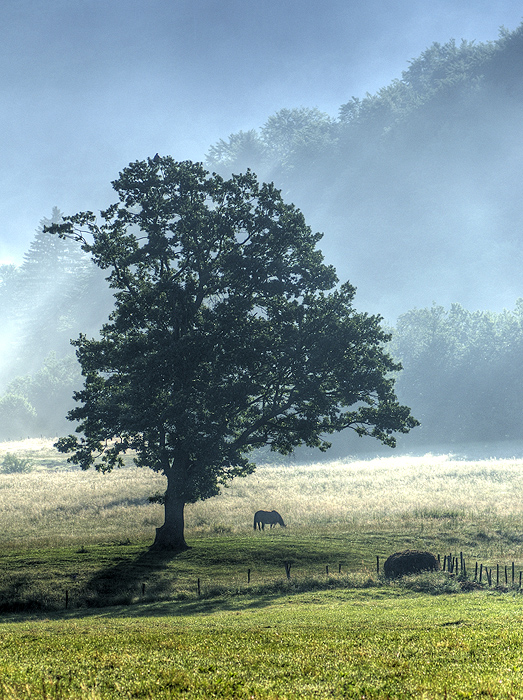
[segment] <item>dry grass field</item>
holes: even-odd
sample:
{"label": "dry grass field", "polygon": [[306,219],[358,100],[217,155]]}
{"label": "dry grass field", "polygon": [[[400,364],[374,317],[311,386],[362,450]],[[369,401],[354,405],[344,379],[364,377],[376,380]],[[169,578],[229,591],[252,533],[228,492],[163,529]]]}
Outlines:
{"label": "dry grass field", "polygon": [[[261,465],[250,477],[235,480],[220,496],[186,507],[187,537],[252,531],[252,515],[258,508],[279,510],[292,531],[339,530],[386,530],[401,527],[427,534],[443,530],[448,535],[455,531],[456,541],[482,544],[484,552],[494,556],[506,556],[519,551],[523,538],[523,460],[513,459],[466,461],[428,454],[422,457],[393,456],[385,458],[280,466]],[[149,497],[164,490],[164,477],[147,469],[139,469],[131,465],[106,475],[71,468],[52,445],[52,440],[28,440],[17,443],[0,443],[0,468],[7,452],[32,461],[32,472],[24,474],[0,474],[0,542],[3,547],[19,546],[21,542],[42,546],[82,542],[87,543],[122,539],[122,532],[129,539],[148,539],[162,521],[163,507],[149,502]]]}

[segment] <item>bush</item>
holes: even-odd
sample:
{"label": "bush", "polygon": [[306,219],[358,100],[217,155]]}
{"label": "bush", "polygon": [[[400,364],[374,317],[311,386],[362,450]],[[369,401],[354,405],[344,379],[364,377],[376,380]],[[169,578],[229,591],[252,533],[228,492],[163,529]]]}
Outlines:
{"label": "bush", "polygon": [[418,573],[422,571],[431,570],[437,571],[439,568],[439,564],[435,556],[429,552],[414,550],[405,550],[407,551],[398,552],[390,556],[384,563],[384,573],[387,578],[394,578],[406,575]]}
{"label": "bush", "polygon": [[23,473],[27,473],[31,471],[33,466],[31,460],[18,457],[15,455],[10,453],[5,456],[1,468],[1,472],[6,474]]}

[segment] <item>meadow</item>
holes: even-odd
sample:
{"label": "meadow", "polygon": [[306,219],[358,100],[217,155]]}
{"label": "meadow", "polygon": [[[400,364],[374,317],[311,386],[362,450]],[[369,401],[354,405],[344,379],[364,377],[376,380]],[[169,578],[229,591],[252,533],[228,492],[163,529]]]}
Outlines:
{"label": "meadow", "polygon": [[[6,453],[31,461],[32,472],[0,475],[0,698],[11,698],[349,698],[522,698],[523,596],[517,582],[473,582],[473,564],[515,566],[516,572],[523,570],[523,459],[464,461],[449,456],[395,457],[307,464],[261,465],[253,475],[236,481],[218,497],[186,507],[186,538],[192,548],[176,557],[153,555],[147,550],[162,519],[162,507],[148,499],[165,488],[162,476],[131,465],[106,475],[72,469],[46,440],[0,443],[0,466]],[[376,568],[376,559],[406,548],[424,548],[441,555],[462,552],[468,563],[468,580],[441,571],[388,582]],[[255,509],[278,509],[288,526],[255,533],[252,522]],[[291,562],[291,579],[285,577],[284,562]]]}
{"label": "meadow", "polygon": [[[314,534],[320,531],[358,533],[365,529],[376,533],[394,530],[416,534],[422,539],[441,535],[444,541],[453,541],[492,557],[516,555],[523,537],[523,459],[454,460],[452,456],[427,454],[419,457],[394,456],[364,460],[351,460],[306,464],[262,465],[250,476],[233,481],[218,497],[186,506],[186,532],[188,539],[227,534],[246,534],[252,529],[253,513],[260,508],[279,510],[293,533]],[[149,501],[149,497],[164,491],[165,478],[149,470],[134,467],[129,456],[128,466],[105,475],[93,471],[83,472],[67,464],[65,457],[55,451],[50,440],[27,440],[16,443],[0,443],[0,466],[4,455],[11,453],[32,461],[32,472],[25,474],[0,474],[0,543],[4,550],[12,547],[72,544],[83,545],[125,539],[142,540],[154,537],[154,528],[162,523],[163,507]]]}

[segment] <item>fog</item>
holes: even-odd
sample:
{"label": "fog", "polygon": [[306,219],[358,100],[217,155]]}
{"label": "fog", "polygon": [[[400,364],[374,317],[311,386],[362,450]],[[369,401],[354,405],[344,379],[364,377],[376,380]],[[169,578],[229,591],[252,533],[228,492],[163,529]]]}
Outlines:
{"label": "fog", "polygon": [[[6,0],[0,8],[3,158],[0,162],[0,265],[11,263],[21,269],[40,222],[57,207],[65,214],[102,209],[115,199],[110,183],[129,162],[159,153],[181,159],[204,161],[214,143],[240,131],[259,130],[279,109],[318,108],[334,121],[349,99],[376,93],[400,77],[414,59],[435,42],[496,40],[501,26],[514,31],[523,19],[520,3],[515,1],[485,2],[403,0],[393,4],[380,0],[358,3],[351,0],[245,2],[241,0],[147,0],[72,3],[67,0]],[[356,309],[381,314],[390,325],[411,308],[458,303],[469,309],[497,311],[511,309],[522,294],[520,272],[522,215],[520,207],[522,145],[519,138],[523,101],[499,94],[495,110],[488,99],[475,105],[474,139],[466,121],[454,120],[450,132],[441,133],[435,118],[433,137],[421,128],[401,133],[397,144],[383,150],[383,161],[367,161],[360,150],[329,172],[312,162],[294,178],[280,178],[269,163],[261,172],[283,188],[284,198],[300,207],[312,228],[325,233],[320,247],[343,281],[348,278],[357,288]],[[0,310],[0,395],[17,375],[39,372],[50,351],[60,352],[79,331],[93,332],[107,301],[105,296],[91,314],[79,313],[72,321],[67,312],[58,309],[50,325],[61,339],[35,353],[21,333],[20,309],[14,319],[4,308],[18,293],[12,284]]]}
{"label": "fog", "polygon": [[[439,0],[427,4],[409,0],[391,4],[382,0],[360,3],[350,0],[327,0],[322,3],[294,0],[247,3],[242,0],[147,0],[70,3],[66,0],[5,0],[0,7],[0,33],[3,157],[0,163],[2,198],[0,205],[0,261],[20,262],[41,218],[57,206],[66,213],[103,208],[111,199],[110,181],[131,161],[160,153],[183,159],[202,160],[210,145],[234,132],[260,127],[271,114],[284,107],[314,106],[335,117],[340,106],[352,97],[374,92],[400,75],[410,60],[435,41],[445,42],[452,37],[481,41],[495,39],[500,25],[515,29],[523,15],[518,1],[478,2]],[[322,231],[328,228],[328,222],[317,222]]]}
{"label": "fog", "polygon": [[429,113],[421,144],[414,139],[399,146],[388,144],[358,172],[349,176],[343,169],[327,188],[312,177],[316,191],[300,182],[288,194],[302,209],[312,227],[325,233],[321,246],[329,261],[334,263],[340,277],[357,285],[357,307],[381,315],[393,325],[399,315],[412,308],[430,306],[433,302],[447,306],[457,302],[469,309],[499,311],[513,308],[515,301],[523,295],[519,262],[522,252],[523,213],[518,206],[522,183],[523,146],[520,139],[523,105],[521,98],[488,95],[495,105],[480,99],[473,105],[478,117],[472,126],[451,116],[451,127]]}

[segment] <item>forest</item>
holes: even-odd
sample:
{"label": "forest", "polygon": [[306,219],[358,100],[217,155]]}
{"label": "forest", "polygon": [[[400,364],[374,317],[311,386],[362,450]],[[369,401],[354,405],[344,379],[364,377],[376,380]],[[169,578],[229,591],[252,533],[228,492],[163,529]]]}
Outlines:
{"label": "forest", "polygon": [[[381,314],[392,336],[389,352],[404,365],[397,378],[398,399],[409,406],[422,425],[400,440],[398,449],[521,440],[523,405],[523,307],[520,268],[523,213],[520,207],[523,147],[519,135],[523,114],[523,25],[513,32],[502,30],[498,40],[482,44],[465,41],[434,44],[412,61],[402,76],[373,95],[347,100],[335,118],[309,107],[279,110],[260,129],[236,133],[210,147],[204,165],[225,176],[251,168],[262,181],[273,181],[288,202],[296,203],[313,229],[325,233],[319,245],[343,282],[347,279],[357,287],[356,309]],[[80,333],[94,336],[112,309],[112,296],[102,273],[76,245],[43,232],[44,226],[62,217],[56,207],[49,219],[43,219],[21,264],[0,266],[0,351],[0,440],[34,436],[55,436],[72,430],[64,415],[73,405],[72,394],[83,382],[70,340]],[[368,442],[356,438],[336,441],[332,451],[354,453],[372,449]]]}
{"label": "forest", "polygon": [[252,168],[262,180],[272,180],[303,212],[311,228],[324,232],[321,248],[342,279],[349,279],[358,288],[358,306],[391,320],[412,307],[458,303],[466,307],[501,311],[521,295],[520,265],[523,212],[519,204],[521,199],[523,146],[520,136],[523,111],[523,25],[513,32],[501,31],[499,40],[481,44],[465,41],[434,44],[410,62],[401,77],[372,95],[351,99],[340,107],[336,119],[313,108],[284,109],[269,117],[261,129],[236,133],[212,146],[207,154],[209,167],[225,174]]}

